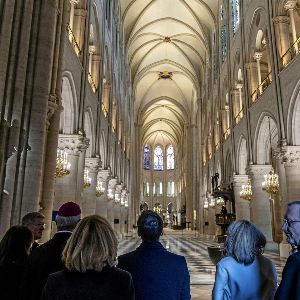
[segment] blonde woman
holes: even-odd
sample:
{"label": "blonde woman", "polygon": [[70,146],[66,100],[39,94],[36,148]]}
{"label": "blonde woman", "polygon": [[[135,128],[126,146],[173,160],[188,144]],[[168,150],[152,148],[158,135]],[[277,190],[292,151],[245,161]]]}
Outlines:
{"label": "blonde woman", "polygon": [[106,219],[100,216],[95,215],[84,218],[79,222],[64,249],[62,257],[67,269],[50,275],[44,288],[41,300],[72,300],[95,300],[130,300],[134,299],[134,290],[131,275],[127,272],[115,267],[117,254],[117,240],[112,228]]}

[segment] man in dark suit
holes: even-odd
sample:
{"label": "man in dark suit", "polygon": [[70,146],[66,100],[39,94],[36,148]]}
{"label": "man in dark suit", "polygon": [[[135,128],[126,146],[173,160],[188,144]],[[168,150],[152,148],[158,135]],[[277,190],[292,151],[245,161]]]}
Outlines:
{"label": "man in dark suit", "polygon": [[41,296],[42,290],[50,274],[64,269],[64,266],[61,260],[61,255],[66,243],[77,223],[80,221],[81,213],[80,207],[75,202],[67,202],[61,206],[56,217],[56,222],[58,231],[51,240],[36,248],[29,257],[28,261],[25,268],[24,279],[21,286],[21,300],[39,300]]}
{"label": "man in dark suit", "polygon": [[44,215],[38,212],[30,212],[23,216],[22,221],[22,225],[27,227],[32,233],[34,237],[34,242],[31,248],[32,251],[36,249],[39,245],[40,244],[36,241],[42,238],[43,230],[44,232],[45,226],[44,221],[45,217]]}
{"label": "man in dark suit", "polygon": [[286,235],[287,241],[292,247],[291,255],[288,258],[282,274],[282,280],[276,292],[275,297],[276,300],[287,300],[300,299],[300,201],[295,201],[288,204],[287,209],[282,228]]}
{"label": "man in dark suit", "polygon": [[138,230],[138,234],[142,239],[141,245],[134,251],[123,255],[118,258],[118,267],[131,273],[136,293],[136,300],[190,300],[190,280],[187,265],[184,257],[168,252],[159,241],[161,235],[163,230],[163,224],[162,220],[158,214],[149,210],[142,213],[137,222]]}

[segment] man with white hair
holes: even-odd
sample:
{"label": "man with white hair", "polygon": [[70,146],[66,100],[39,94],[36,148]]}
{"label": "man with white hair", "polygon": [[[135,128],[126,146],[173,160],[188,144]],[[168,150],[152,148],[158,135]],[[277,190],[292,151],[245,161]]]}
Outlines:
{"label": "man with white hair", "polygon": [[299,200],[288,203],[286,212],[283,223],[282,228],[287,238],[287,242],[291,245],[291,250],[290,255],[288,258],[282,274],[282,279],[280,284],[276,292],[275,297],[276,300],[287,300],[300,299],[300,234],[300,202]]}
{"label": "man with white hair", "polygon": [[29,257],[27,265],[26,265],[24,278],[21,288],[22,300],[39,300],[41,296],[42,290],[50,274],[65,269],[61,259],[62,252],[74,228],[75,228],[81,217],[81,210],[78,204],[71,202],[67,202],[60,207],[55,221],[57,225],[57,232],[52,239],[37,248]]}

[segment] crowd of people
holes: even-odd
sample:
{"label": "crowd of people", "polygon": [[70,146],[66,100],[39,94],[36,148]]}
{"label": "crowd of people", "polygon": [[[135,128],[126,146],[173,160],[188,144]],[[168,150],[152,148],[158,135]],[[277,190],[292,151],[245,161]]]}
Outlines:
{"label": "crowd of people", "polygon": [[[101,300],[184,300],[191,299],[189,271],[184,257],[167,251],[158,240],[163,233],[163,221],[157,213],[150,210],[142,212],[137,222],[138,234],[142,240],[140,246],[132,252],[117,257],[118,242],[114,232],[108,221],[103,217],[96,215],[86,217],[81,220],[81,210],[77,203],[67,202],[61,206],[56,217],[57,233],[47,242],[41,245],[37,242],[42,236],[44,228],[44,216],[36,211],[28,214],[22,218],[22,225],[12,226],[6,233],[0,243],[0,300],[7,300]],[[283,271],[281,284],[277,285],[277,275],[273,262],[263,255],[266,239],[260,230],[253,224],[245,220],[237,220],[229,226],[226,241],[224,245],[224,256],[217,265],[214,285],[212,293],[212,299],[220,300],[231,299],[237,300],[300,299],[300,251],[300,200],[289,203],[282,228],[292,249]]]}

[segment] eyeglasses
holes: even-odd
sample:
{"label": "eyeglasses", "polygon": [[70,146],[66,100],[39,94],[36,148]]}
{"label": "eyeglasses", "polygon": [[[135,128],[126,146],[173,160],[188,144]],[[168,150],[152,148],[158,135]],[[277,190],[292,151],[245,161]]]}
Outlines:
{"label": "eyeglasses", "polygon": [[285,225],[291,226],[291,224],[300,222],[300,220],[291,220],[285,219],[283,220]]}
{"label": "eyeglasses", "polygon": [[33,225],[37,227],[41,227],[45,228],[46,226],[46,224],[44,223],[33,223]]}

